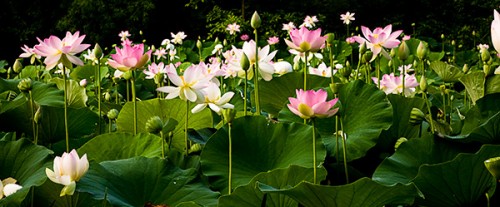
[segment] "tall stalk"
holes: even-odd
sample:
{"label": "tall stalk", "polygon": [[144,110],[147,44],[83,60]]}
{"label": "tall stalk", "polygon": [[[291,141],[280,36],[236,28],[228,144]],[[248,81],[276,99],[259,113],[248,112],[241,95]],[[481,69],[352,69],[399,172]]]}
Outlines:
{"label": "tall stalk", "polygon": [[66,146],[66,150],[69,154],[69,140],[68,121],[68,103],[67,98],[68,100],[67,83],[66,70],[66,66],[63,66],[62,70],[63,70],[62,76],[63,74],[64,90],[64,116],[65,134]]}
{"label": "tall stalk", "polygon": [[254,76],[255,94],[256,112],[259,116],[260,114],[260,109],[259,90],[259,86],[258,82],[259,76],[259,70],[258,72],[259,67],[258,62],[259,62],[258,51],[259,53],[258,46],[258,34],[257,29],[254,30],[255,38],[255,47],[256,52],[254,72]]}
{"label": "tall stalk", "polygon": [[229,144],[228,142],[229,148],[229,153],[228,174],[229,174],[228,181],[228,194],[230,195],[232,191],[232,123],[230,122],[228,122],[228,138]]}
{"label": "tall stalk", "polygon": [[98,58],[97,71],[96,75],[97,91],[97,95],[96,93],[98,100],[98,111],[99,115],[98,124],[98,133],[101,134],[101,127],[102,123],[101,121],[102,117],[101,106],[101,95],[100,74],[100,58]]}
{"label": "tall stalk", "polygon": [[36,129],[35,116],[35,112],[34,107],[35,109],[35,103],[33,99],[32,92],[33,91],[29,90],[29,96],[30,102],[31,114],[32,128],[33,132],[34,144],[37,144],[38,138]]}
{"label": "tall stalk", "polygon": [[313,131],[312,141],[313,157],[313,183],[316,184],[317,184],[317,177],[316,154],[316,139],[315,120],[313,119],[311,119]]}
{"label": "tall stalk", "polygon": [[186,100],[186,108],[185,125],[184,135],[185,147],[185,156],[188,156],[189,145],[188,140],[188,129],[189,113],[189,100]]}

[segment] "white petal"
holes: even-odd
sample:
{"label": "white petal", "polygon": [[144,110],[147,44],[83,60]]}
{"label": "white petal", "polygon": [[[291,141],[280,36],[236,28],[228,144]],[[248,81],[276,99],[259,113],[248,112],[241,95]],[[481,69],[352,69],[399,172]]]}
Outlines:
{"label": "white petal", "polygon": [[195,113],[197,113],[201,111],[206,108],[207,103],[206,105],[206,103],[201,103],[203,104],[198,104],[190,111],[194,114]]}
{"label": "white petal", "polygon": [[8,185],[4,186],[3,192],[5,196],[9,196],[14,193],[18,191],[18,190],[22,188],[23,187],[17,184],[6,184]]}

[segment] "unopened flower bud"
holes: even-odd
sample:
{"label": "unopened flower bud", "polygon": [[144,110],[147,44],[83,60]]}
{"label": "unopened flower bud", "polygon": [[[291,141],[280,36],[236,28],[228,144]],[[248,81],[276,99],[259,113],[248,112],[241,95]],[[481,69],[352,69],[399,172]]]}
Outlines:
{"label": "unopened flower bud", "polygon": [[487,50],[489,49],[484,48],[482,49],[481,49],[480,53],[482,61],[484,62],[488,62],[490,60],[491,56],[489,51]]}
{"label": "unopened flower bud", "polygon": [[[42,107],[38,107],[38,108],[34,115],[34,121],[37,125],[38,124],[42,117]],[[36,103],[35,105],[37,105]]]}
{"label": "unopened flower bud", "polygon": [[132,71],[128,70],[130,71],[124,72],[122,77],[126,80],[130,80],[132,77]]}
{"label": "unopened flower bud", "polygon": [[408,141],[408,139],[404,137],[399,138],[396,142],[394,147],[396,152],[397,148],[398,149],[401,144],[407,141]]}
{"label": "unopened flower bud", "polygon": [[259,28],[261,24],[261,19],[257,12],[256,10],[252,16],[251,21],[251,27],[255,29]]}
{"label": "unopened flower bud", "polygon": [[117,119],[118,115],[119,115],[119,111],[116,109],[112,109],[108,111],[107,116],[110,120],[114,120]]}
{"label": "unopened flower bud", "polygon": [[389,54],[391,58],[395,56],[396,54],[396,48],[392,48],[389,53]]}
{"label": "unopened flower bud", "polygon": [[330,45],[332,45],[334,42],[335,38],[335,34],[333,33],[329,33],[326,35],[327,39],[326,37],[326,42]]}
{"label": "unopened flower bud", "polygon": [[486,77],[492,74],[493,70],[492,71],[490,65],[486,64],[484,65],[483,66],[483,72],[485,73],[485,77]]}
{"label": "unopened flower bud", "polygon": [[233,109],[227,108],[222,110],[222,114],[224,118],[224,121],[227,123],[232,123],[236,115],[236,111]]}
{"label": "unopened flower bud", "polygon": [[466,64],[464,64],[463,68],[463,72],[466,73],[468,73],[469,69],[468,65]]}
{"label": "unopened flower bud", "polygon": [[111,94],[108,92],[107,91],[104,95],[104,97],[106,101],[110,101],[111,99]]}
{"label": "unopened flower bud", "polygon": [[363,42],[359,47],[359,54],[363,55],[367,50],[366,42]]}
{"label": "unopened flower bud", "polygon": [[163,82],[165,78],[165,75],[162,73],[157,73],[156,75],[155,73],[154,80],[155,84],[159,84]]}
{"label": "unopened flower bud", "polygon": [[21,59],[16,59],[14,63],[13,68],[14,72],[19,73],[20,73],[23,68],[23,66],[21,62]]}
{"label": "unopened flower bud", "polygon": [[417,57],[420,59],[424,59],[428,51],[428,47],[427,47],[426,43],[425,43],[422,41],[420,41],[419,45],[418,45],[416,53],[417,53]]}
{"label": "unopened flower bud", "polygon": [[441,39],[444,39],[445,38],[444,34],[441,34]]}
{"label": "unopened flower bud", "polygon": [[398,56],[400,60],[404,61],[409,57],[410,51],[408,46],[406,42],[407,41],[403,41],[399,47],[398,50]]}
{"label": "unopened flower bud", "polygon": [[147,131],[150,133],[157,134],[162,131],[163,127],[163,123],[164,124],[162,120],[159,116],[153,116],[147,121],[145,126]]}
{"label": "unopened flower bud", "polygon": [[370,62],[373,56],[373,52],[369,51],[367,51],[363,54],[362,58],[362,62],[365,63],[366,63]]}
{"label": "unopened flower bud", "polygon": [[87,80],[86,79],[82,79],[79,83],[80,86],[85,87],[86,87],[87,83]]}
{"label": "unopened flower bud", "polygon": [[485,165],[488,171],[494,176],[497,181],[500,181],[500,157],[493,157],[495,158],[491,158],[485,161],[484,162]]}
{"label": "unopened flower bud", "polygon": [[32,82],[30,78],[26,78],[24,79],[23,79],[19,82],[17,86],[18,88],[21,92],[27,92],[31,90],[32,88]]}
{"label": "unopened flower bud", "polygon": [[424,92],[426,91],[427,87],[427,82],[425,76],[422,75],[420,81],[419,85],[421,90]]}
{"label": "unopened flower bud", "polygon": [[189,154],[200,152],[202,150],[202,146],[198,143],[194,143],[196,144],[191,145],[188,151]]}
{"label": "unopened flower bud", "polygon": [[103,57],[103,52],[101,48],[97,42],[96,45],[95,44],[93,52],[95,57],[99,59]]}
{"label": "unopened flower bud", "polygon": [[202,48],[202,42],[198,39],[196,43],[197,48],[200,49]]}
{"label": "unopened flower bud", "polygon": [[250,63],[248,58],[245,53],[242,53],[242,55],[240,61],[240,65],[242,68],[242,69],[246,71],[247,70],[250,68]]}
{"label": "unopened flower bud", "polygon": [[410,115],[409,122],[413,125],[418,125],[422,123],[425,119],[425,115],[420,109],[416,108],[412,108]]}

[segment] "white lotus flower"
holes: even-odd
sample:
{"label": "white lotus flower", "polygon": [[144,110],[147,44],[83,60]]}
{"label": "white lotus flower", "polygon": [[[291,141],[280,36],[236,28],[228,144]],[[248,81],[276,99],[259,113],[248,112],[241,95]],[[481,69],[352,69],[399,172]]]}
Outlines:
{"label": "white lotus flower", "polygon": [[69,195],[73,195],[76,188],[76,182],[88,171],[89,165],[86,154],[85,154],[80,158],[74,149],[69,153],[64,152],[61,157],[57,156],[54,160],[53,171],[47,168],[46,169],[46,174],[49,179],[55,183],[61,184],[65,186],[61,191],[60,196]]}

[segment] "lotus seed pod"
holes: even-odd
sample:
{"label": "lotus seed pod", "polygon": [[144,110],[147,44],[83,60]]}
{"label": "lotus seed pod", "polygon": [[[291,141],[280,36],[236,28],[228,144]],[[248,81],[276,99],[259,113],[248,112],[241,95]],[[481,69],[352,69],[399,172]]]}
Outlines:
{"label": "lotus seed pod", "polygon": [[118,115],[119,115],[119,111],[116,109],[112,109],[108,111],[107,116],[110,120],[114,120],[117,119]]}
{"label": "lotus seed pod", "polygon": [[162,119],[158,116],[153,116],[147,121],[145,126],[147,131],[150,133],[157,134],[162,131],[164,125]]}
{"label": "lotus seed pod", "polygon": [[410,115],[409,122],[413,125],[418,125],[422,123],[425,119],[425,115],[420,109],[416,108],[412,108]]}
{"label": "lotus seed pod", "polygon": [[251,21],[251,27],[255,29],[259,28],[261,24],[261,19],[258,13],[257,12],[256,10],[252,16]]}
{"label": "lotus seed pod", "polygon": [[485,161],[484,162],[485,165],[489,172],[494,176],[497,181],[500,181],[500,157],[493,157],[495,158],[491,158]]}
{"label": "lotus seed pod", "polygon": [[399,138],[396,142],[394,147],[396,152],[397,148],[398,149],[401,144],[407,141],[408,141],[408,139],[404,137]]}
{"label": "lotus seed pod", "polygon": [[485,48],[481,49],[480,53],[482,61],[484,62],[488,62],[490,60],[491,56],[489,51]]}
{"label": "lotus seed pod", "polygon": [[32,80],[30,78],[26,78],[24,79],[23,79],[19,82],[17,86],[20,91],[23,92],[27,92],[31,90],[32,88]]}

